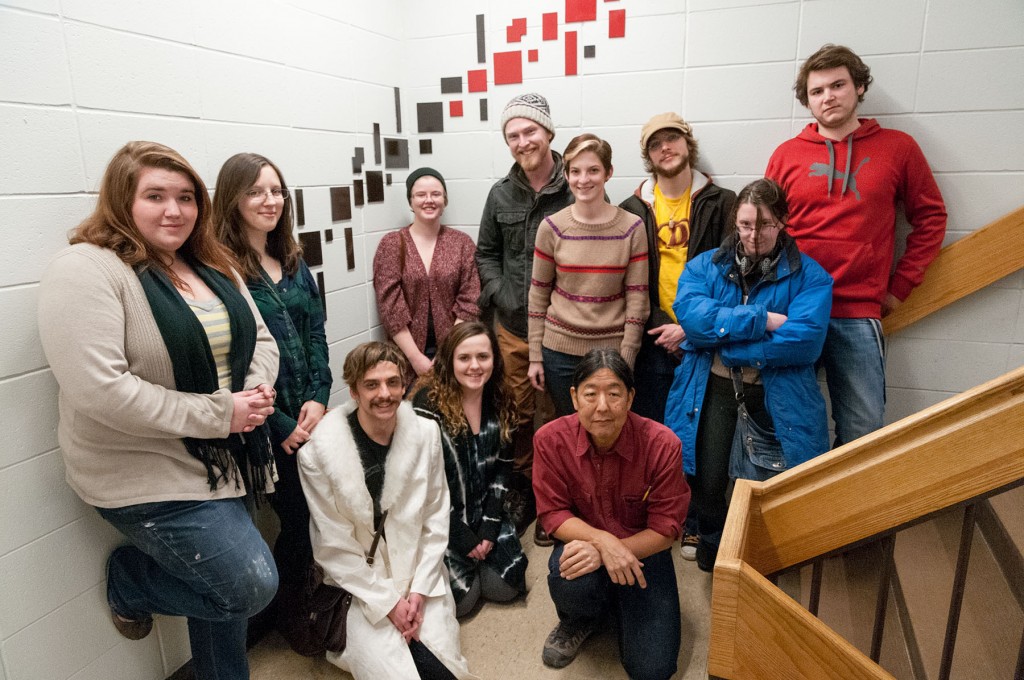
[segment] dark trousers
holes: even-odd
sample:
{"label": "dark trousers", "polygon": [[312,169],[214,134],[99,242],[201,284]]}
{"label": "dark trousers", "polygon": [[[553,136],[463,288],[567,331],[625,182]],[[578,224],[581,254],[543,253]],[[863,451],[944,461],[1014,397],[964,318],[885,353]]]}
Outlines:
{"label": "dark trousers", "polygon": [[559,575],[559,561],[564,549],[564,543],[556,541],[549,560],[548,586],[560,621],[575,626],[598,625],[607,611],[618,617],[620,658],[625,669],[633,680],[667,680],[676,672],[681,640],[680,608],[675,570],[670,548],[641,560],[647,587],[615,585],[603,567],[576,579],[566,580]]}
{"label": "dark trousers", "polygon": [[275,458],[279,479],[275,484],[275,493],[269,496],[270,502],[280,522],[280,532],[274,545],[273,553],[282,586],[300,584],[304,581],[306,569],[312,558],[312,550],[309,530],[310,514],[298,474],[296,455],[287,455],[280,447],[275,447]]}

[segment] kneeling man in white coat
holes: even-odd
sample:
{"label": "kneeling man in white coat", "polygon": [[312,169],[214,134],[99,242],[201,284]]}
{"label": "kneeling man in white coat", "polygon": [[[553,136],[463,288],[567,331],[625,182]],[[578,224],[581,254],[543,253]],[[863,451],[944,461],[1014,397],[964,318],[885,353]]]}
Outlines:
{"label": "kneeling man in white coat", "polygon": [[[311,533],[314,557],[324,570],[326,581],[347,589],[354,597],[347,621],[347,648],[340,654],[327,654],[327,659],[360,680],[474,679],[461,652],[455,606],[442,560],[448,543],[449,501],[438,429],[435,422],[416,415],[409,402],[402,401],[406,360],[395,345],[373,342],[357,346],[345,359],[344,374],[353,402],[326,415],[298,454],[300,476],[311,514]],[[383,523],[383,532],[373,555],[369,555],[376,531]]]}

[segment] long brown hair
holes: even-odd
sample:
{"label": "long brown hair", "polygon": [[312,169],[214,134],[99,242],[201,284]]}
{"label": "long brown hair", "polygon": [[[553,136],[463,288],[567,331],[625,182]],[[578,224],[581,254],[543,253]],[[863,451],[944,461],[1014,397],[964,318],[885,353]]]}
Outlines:
{"label": "long brown hair", "polygon": [[[213,207],[214,220],[218,237],[232,252],[238,260],[242,276],[248,280],[257,280],[261,277],[260,254],[251,246],[247,234],[247,227],[238,208],[240,201],[248,190],[256,183],[263,168],[269,166],[277,173],[282,189],[287,192],[288,188],[283,175],[278,167],[264,156],[253,153],[239,153],[226,160],[217,177]],[[267,236],[267,253],[280,262],[285,273],[293,274],[297,271],[301,254],[301,249],[292,232],[292,201],[290,197],[284,203],[277,225]]]}
{"label": "long brown hair", "polygon": [[132,212],[140,171],[146,168],[157,168],[182,174],[192,182],[198,210],[195,226],[179,252],[230,277],[235,264],[230,252],[216,240],[211,220],[212,210],[206,186],[194,168],[177,152],[162,144],[146,141],[134,141],[128,143],[116,152],[108,164],[101,181],[97,203],[93,213],[72,231],[69,237],[70,244],[87,243],[112,250],[129,266],[143,265],[160,268],[177,285],[181,282],[143,236],[135,223]]}
{"label": "long brown hair", "polygon": [[471,337],[485,335],[489,341],[493,357],[493,368],[491,376],[484,387],[483,399],[494,405],[499,425],[501,441],[506,444],[510,441],[518,423],[518,415],[514,396],[505,373],[503,361],[495,335],[489,327],[479,321],[468,321],[456,325],[443,340],[438,348],[431,370],[422,376],[410,394],[414,394],[421,389],[427,389],[428,400],[436,406],[447,430],[456,436],[468,432],[468,424],[463,411],[463,393],[454,373],[454,357],[458,346]]}

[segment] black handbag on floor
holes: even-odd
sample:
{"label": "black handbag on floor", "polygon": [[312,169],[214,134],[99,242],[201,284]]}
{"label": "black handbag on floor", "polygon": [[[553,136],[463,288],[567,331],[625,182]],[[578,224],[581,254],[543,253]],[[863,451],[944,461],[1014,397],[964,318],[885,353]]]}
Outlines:
{"label": "black handbag on floor", "polygon": [[[340,654],[345,650],[347,640],[346,629],[347,619],[353,596],[343,588],[325,583],[323,568],[313,560],[310,565],[300,591],[282,599],[278,630],[297,654],[311,657],[320,656],[327,652]],[[366,559],[368,565],[372,565],[387,514],[385,509]]]}

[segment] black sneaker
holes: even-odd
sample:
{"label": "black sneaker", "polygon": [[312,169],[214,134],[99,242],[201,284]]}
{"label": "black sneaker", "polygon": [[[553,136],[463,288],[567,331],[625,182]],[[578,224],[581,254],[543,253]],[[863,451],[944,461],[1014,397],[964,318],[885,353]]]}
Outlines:
{"label": "black sneaker", "polygon": [[593,626],[576,627],[560,622],[550,633],[545,642],[542,654],[543,663],[547,666],[554,668],[563,668],[572,662],[577,655],[583,643],[595,631]]}

